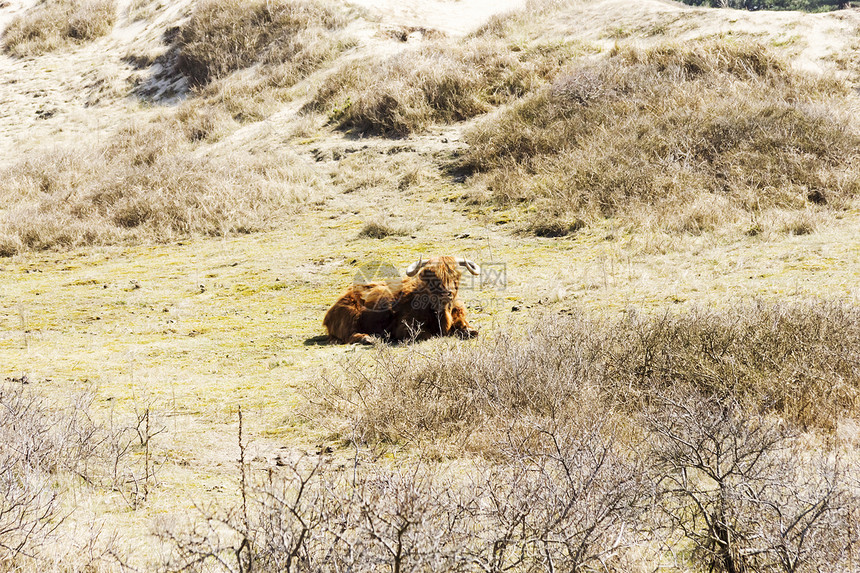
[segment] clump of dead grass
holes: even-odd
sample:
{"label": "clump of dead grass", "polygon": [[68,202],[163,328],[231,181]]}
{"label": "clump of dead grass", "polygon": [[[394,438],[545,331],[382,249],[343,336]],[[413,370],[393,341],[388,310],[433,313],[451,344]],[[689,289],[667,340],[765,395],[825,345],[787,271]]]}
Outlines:
{"label": "clump of dead grass", "polygon": [[108,34],[112,29],[116,20],[116,0],[49,0],[38,5],[12,21],[5,30],[2,38],[4,51],[11,55],[20,57],[40,55],[69,44],[86,42]]}
{"label": "clump of dead grass", "polygon": [[[813,301],[789,305],[752,303],[719,311],[697,308],[685,312],[639,315],[630,308],[624,318],[600,319],[578,314],[540,316],[527,331],[512,328],[472,345],[439,341],[408,348],[379,347],[370,356],[352,358],[346,366],[346,381],[328,380],[312,388],[311,400],[325,405],[328,421],[334,411],[350,420],[343,435],[358,453],[362,444],[378,449],[410,447],[437,458],[471,456],[468,464],[488,468],[487,490],[470,489],[482,481],[468,476],[468,493],[452,481],[447,491],[458,491],[458,500],[485,500],[491,521],[468,530],[506,533],[504,547],[517,547],[516,555],[550,555],[527,541],[545,538],[527,531],[546,507],[555,525],[575,514],[565,533],[592,531],[587,516],[606,516],[596,527],[602,530],[622,514],[643,569],[659,568],[660,555],[673,554],[673,566],[683,570],[739,571],[743,569],[785,571],[851,562],[848,552],[857,545],[850,509],[856,502],[856,471],[835,435],[821,436],[842,418],[860,415],[860,374],[858,370],[860,306],[835,302]],[[532,480],[516,471],[520,459],[528,461],[527,474],[544,477],[543,455],[556,462],[570,481]],[[545,571],[579,552],[553,531],[553,547],[564,547],[563,553],[534,566]],[[356,463],[351,476],[355,484],[367,467]],[[575,509],[563,492],[578,491]],[[442,495],[427,493],[414,497],[427,502]],[[586,551],[596,547],[577,539],[576,546]],[[459,547],[471,547],[465,535]]]}
{"label": "clump of dead grass", "polygon": [[409,234],[408,229],[404,227],[395,225],[382,221],[369,221],[364,225],[359,233],[359,237],[382,239],[392,236],[404,236]]}
{"label": "clump of dead grass", "polygon": [[315,1],[290,2],[285,0],[244,2],[236,0],[207,0],[196,7],[189,22],[180,31],[178,42],[180,51],[177,66],[195,85],[203,85],[241,69],[260,64],[277,68],[271,72],[273,76],[279,76],[280,82],[295,81],[294,76],[305,74],[330,56],[332,48],[331,34],[345,26],[346,17],[327,3]]}
{"label": "clump of dead grass", "polygon": [[175,49],[175,69],[187,78],[194,95],[183,107],[192,109],[183,112],[200,139],[215,139],[231,128],[221,115],[239,122],[259,121],[271,115],[288,97],[289,88],[334,58],[353,43],[341,33],[348,22],[347,15],[333,4],[312,0],[298,2],[285,0],[244,2],[236,0],[208,0],[198,4],[189,20],[178,32]]}
{"label": "clump of dead grass", "polygon": [[196,152],[183,125],[168,119],[122,129],[100,149],[86,150],[58,149],[35,154],[5,171],[0,189],[0,203],[5,211],[0,226],[0,253],[7,255],[22,251],[100,244],[133,243],[144,241],[161,242],[196,234],[212,236],[248,232],[268,228],[285,215],[295,212],[315,179],[312,173],[282,159],[245,153],[231,154],[229,158]]}
{"label": "clump of dead grass", "polygon": [[232,132],[237,124],[230,112],[222,106],[214,105],[195,99],[191,99],[177,107],[174,119],[179,122],[186,138],[191,142],[204,141],[214,142],[218,140]]}
{"label": "clump of dead grass", "polygon": [[345,65],[322,85],[309,107],[327,113],[338,128],[359,133],[402,137],[422,130],[430,124],[461,121],[487,112],[495,106],[512,101],[536,89],[556,74],[563,62],[581,47],[563,44],[549,45],[515,46],[502,39],[474,37],[460,43],[443,40],[387,58],[374,57]]}
{"label": "clump of dead grass", "polygon": [[164,7],[158,0],[131,0],[125,8],[125,18],[130,22],[145,21],[151,19],[158,10]]}
{"label": "clump of dead grass", "polygon": [[835,80],[803,75],[766,47],[752,42],[711,39],[688,45],[664,44],[648,49],[621,46],[599,62],[574,64],[551,84],[482,123],[466,136],[470,146],[463,165],[482,173],[491,200],[500,205],[534,204],[543,220],[616,216],[639,221],[649,213],[667,230],[699,233],[771,208],[791,210],[813,208],[823,211],[847,207],[860,190],[860,175],[852,168],[860,148],[860,135],[849,114],[842,114],[847,88]]}

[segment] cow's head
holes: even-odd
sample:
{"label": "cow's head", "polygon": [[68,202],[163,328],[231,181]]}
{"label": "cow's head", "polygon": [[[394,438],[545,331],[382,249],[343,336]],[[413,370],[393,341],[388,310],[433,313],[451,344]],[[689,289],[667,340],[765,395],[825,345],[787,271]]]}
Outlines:
{"label": "cow's head", "polygon": [[477,265],[467,259],[448,256],[439,256],[425,260],[421,259],[408,267],[406,274],[410,277],[417,276],[425,285],[431,295],[443,305],[449,305],[457,295],[459,289],[461,273],[460,267],[464,268],[474,275],[479,275],[479,269]]}

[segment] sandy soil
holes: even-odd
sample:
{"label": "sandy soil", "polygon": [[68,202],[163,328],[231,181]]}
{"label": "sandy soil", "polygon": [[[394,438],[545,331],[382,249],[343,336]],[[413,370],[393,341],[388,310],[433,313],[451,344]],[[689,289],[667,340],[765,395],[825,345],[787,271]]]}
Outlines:
{"label": "sandy soil", "polygon": [[397,0],[351,0],[352,4],[363,7],[369,11],[372,19],[377,19],[384,25],[420,27],[440,31],[450,35],[460,36],[470,32],[484,23],[492,16],[521,8],[526,5],[526,0],[424,0],[420,2]]}

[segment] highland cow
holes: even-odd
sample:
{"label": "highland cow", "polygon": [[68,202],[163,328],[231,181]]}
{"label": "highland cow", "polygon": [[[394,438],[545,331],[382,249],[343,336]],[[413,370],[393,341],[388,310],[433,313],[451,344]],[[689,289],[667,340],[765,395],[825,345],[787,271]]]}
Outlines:
{"label": "highland cow", "polygon": [[325,315],[323,322],[331,342],[371,344],[375,338],[394,342],[412,339],[422,340],[435,336],[456,336],[467,339],[477,336],[477,332],[467,323],[465,306],[458,298],[461,274],[459,267],[463,267],[475,276],[480,272],[472,261],[446,256],[441,256],[413,263],[407,270],[407,277],[403,280],[371,282],[367,284],[354,284],[338,299]]}

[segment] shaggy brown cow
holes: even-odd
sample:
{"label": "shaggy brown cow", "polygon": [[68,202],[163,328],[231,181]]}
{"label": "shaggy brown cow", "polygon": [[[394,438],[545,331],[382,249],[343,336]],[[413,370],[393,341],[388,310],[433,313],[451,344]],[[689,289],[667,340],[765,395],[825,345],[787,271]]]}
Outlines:
{"label": "shaggy brown cow", "polygon": [[460,283],[461,272],[458,267],[462,266],[474,275],[478,275],[478,267],[470,261],[447,256],[442,256],[416,262],[407,269],[407,277],[401,281],[384,281],[365,284],[353,284],[326,313],[323,323],[328,332],[329,339],[334,342],[371,344],[375,336],[392,342],[413,339],[422,340],[433,336],[448,335],[470,338],[477,336],[477,331],[471,328],[466,319],[466,309],[457,296]]}

